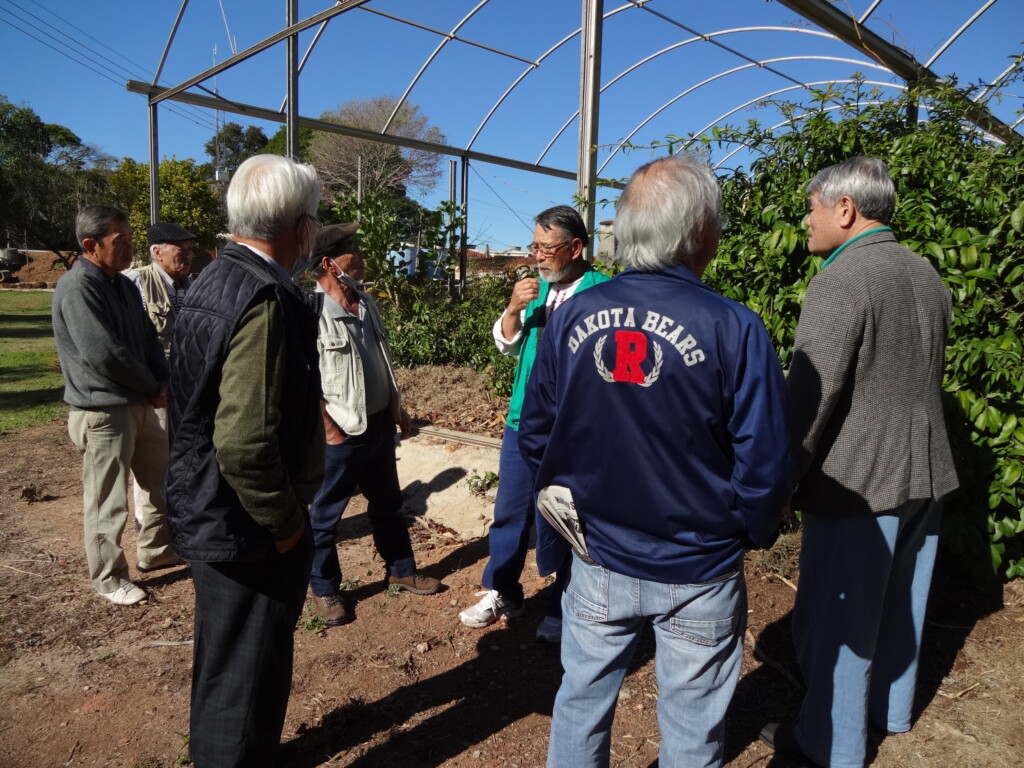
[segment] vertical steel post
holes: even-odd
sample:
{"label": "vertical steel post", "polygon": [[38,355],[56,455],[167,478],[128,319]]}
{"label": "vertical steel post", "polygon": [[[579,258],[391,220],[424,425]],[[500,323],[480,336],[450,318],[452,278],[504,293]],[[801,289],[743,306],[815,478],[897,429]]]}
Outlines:
{"label": "vertical steel post", "polygon": [[[286,56],[287,62],[287,93],[286,126],[287,150],[290,157],[298,162],[300,151],[298,115],[298,66],[299,48],[298,33],[288,35]],[[286,0],[287,9],[286,14],[287,27],[293,26],[298,20],[298,0]]]}
{"label": "vertical steel post", "polygon": [[149,175],[150,197],[150,224],[157,224],[160,220],[159,160],[158,139],[158,103],[150,101],[149,108]]}
{"label": "vertical steel post", "polygon": [[[603,0],[582,0],[580,106],[578,143],[576,196],[588,231],[593,236],[595,232],[596,169],[597,163],[595,148],[597,143],[599,119],[601,55],[603,10]],[[591,245],[584,256],[592,261],[597,250],[592,237]]]}
{"label": "vertical steel post", "polygon": [[462,212],[461,241],[460,270],[460,282],[459,291],[460,299],[465,298],[467,282],[468,258],[468,195],[469,173],[469,157],[463,156],[461,160],[461,190]]}
{"label": "vertical steel post", "polygon": [[[449,187],[448,200],[451,206],[456,206],[456,182],[457,162],[453,159],[449,159]],[[455,293],[456,283],[453,275],[449,277],[448,286],[448,290],[450,295]],[[451,245],[450,235],[446,235],[445,248],[449,248]]]}
{"label": "vertical steel post", "polygon": [[[916,129],[919,118],[919,104],[917,100],[912,101],[908,101],[907,108],[907,124],[909,128]],[[909,81],[906,83],[908,91],[912,89],[913,83]]]}

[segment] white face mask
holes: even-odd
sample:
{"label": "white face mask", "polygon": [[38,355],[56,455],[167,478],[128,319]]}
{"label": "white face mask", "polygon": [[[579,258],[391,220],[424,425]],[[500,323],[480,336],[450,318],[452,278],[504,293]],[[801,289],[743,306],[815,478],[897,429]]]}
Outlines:
{"label": "white face mask", "polygon": [[352,289],[354,291],[361,291],[365,286],[360,283],[350,274],[343,269],[339,269],[337,264],[332,260],[331,262],[338,271],[334,276],[337,281],[342,285]]}
{"label": "white face mask", "polygon": [[363,290],[364,285],[355,280],[352,276],[342,270],[339,269],[337,274],[335,274],[336,279],[342,284],[354,290],[359,291]]}

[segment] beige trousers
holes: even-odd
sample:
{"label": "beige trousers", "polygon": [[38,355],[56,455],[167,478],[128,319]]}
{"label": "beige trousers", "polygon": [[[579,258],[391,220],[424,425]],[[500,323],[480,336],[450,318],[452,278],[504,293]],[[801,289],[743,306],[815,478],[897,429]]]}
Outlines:
{"label": "beige trousers", "polygon": [[[133,476],[131,484],[133,490],[134,514],[137,531],[143,525],[144,515],[143,513],[147,503],[151,503],[148,497],[148,493],[135,481]],[[161,428],[166,431],[167,412],[167,408],[155,408],[154,410]]]}
{"label": "beige trousers", "polygon": [[166,518],[166,506],[160,486],[168,461],[168,439],[151,406],[140,404],[90,410],[71,410],[69,418],[69,435],[82,455],[84,539],[90,578],[98,593],[110,593],[129,580],[128,566],[120,542],[128,515],[127,492],[129,471],[133,472],[137,482],[145,492],[142,525],[137,537],[137,566],[146,568],[170,552],[170,533]]}

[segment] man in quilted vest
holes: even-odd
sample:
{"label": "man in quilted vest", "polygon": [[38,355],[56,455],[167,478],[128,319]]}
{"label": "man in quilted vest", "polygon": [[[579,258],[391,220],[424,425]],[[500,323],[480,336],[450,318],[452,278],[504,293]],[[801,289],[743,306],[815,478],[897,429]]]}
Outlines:
{"label": "man in quilted vest", "polygon": [[321,184],[314,168],[276,155],[257,155],[238,167],[226,196],[232,240],[191,286],[176,322],[172,341],[169,406],[170,461],[164,483],[175,551],[191,563],[196,603],[189,750],[196,768],[271,768],[276,762],[291,684],[294,628],[303,608],[312,555],[307,508],[322,480],[324,435],[318,406],[320,389],[315,342],[320,301],[291,282],[290,271],[310,253],[318,226],[317,213]]}

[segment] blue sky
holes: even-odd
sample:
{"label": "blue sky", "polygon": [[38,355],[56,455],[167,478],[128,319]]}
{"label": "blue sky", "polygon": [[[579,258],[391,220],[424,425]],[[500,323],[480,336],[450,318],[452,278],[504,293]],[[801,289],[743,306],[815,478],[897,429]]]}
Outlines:
{"label": "blue sky", "polygon": [[[401,96],[444,39],[430,30],[457,31],[458,38],[445,44],[408,94],[456,146],[473,149],[570,170],[575,167],[579,58],[578,37],[554,47],[580,26],[580,6],[572,0],[376,0],[333,19],[314,49],[300,79],[300,112],[314,117],[352,97]],[[857,70],[889,92],[899,82],[844,44],[825,38],[777,2],[758,0],[652,0],[643,8],[627,7],[605,22],[599,162],[606,177],[624,177],[650,156],[645,151],[611,153],[613,145],[637,130],[632,140],[638,144],[703,128],[728,111],[797,82],[842,80]],[[171,0],[0,0],[0,49],[4,54],[0,93],[35,110],[44,121],[65,124],[84,140],[117,157],[149,158],[145,98],[124,90],[126,78],[151,81],[181,3]],[[160,84],[174,85],[230,56],[233,42],[242,51],[284,26],[284,3],[276,0],[190,0],[164,68]],[[532,216],[549,205],[571,202],[574,183],[492,165],[473,164],[470,173],[470,240],[498,247],[529,242]],[[964,82],[991,81],[1010,64],[1010,56],[1022,50],[1024,6],[1019,0],[998,0],[931,68],[942,76],[956,72]],[[931,0],[926,7],[918,0],[884,0],[866,25],[926,61],[986,0]],[[218,76],[215,87],[227,98],[277,110],[285,95],[283,43]],[[208,110],[171,104],[160,111],[160,155],[206,159],[202,146],[212,136],[217,116]],[[1018,120],[1023,85],[1015,82],[995,111],[1007,122]],[[738,124],[755,117],[770,126],[778,120],[771,109],[755,105],[734,113],[726,122]],[[710,35],[718,45],[699,39],[664,53],[609,84],[636,63],[694,35]],[[328,0],[301,0],[298,15],[303,19],[332,5]],[[432,206],[448,191],[445,179],[420,201]],[[508,87],[526,71],[521,82],[480,127]],[[859,16],[872,4],[867,0],[843,2]],[[744,58],[779,59],[768,68],[747,65]],[[429,30],[397,23],[383,13],[410,19]],[[312,29],[299,38],[302,53],[314,36]],[[804,93],[797,88],[781,95],[798,100]],[[614,0],[605,0],[606,14],[621,6]],[[256,122],[270,136],[278,125]],[[221,114],[219,119],[248,123],[237,116]],[[611,218],[612,210],[605,206],[598,218]]]}

